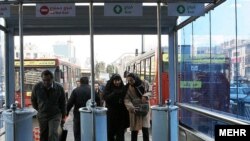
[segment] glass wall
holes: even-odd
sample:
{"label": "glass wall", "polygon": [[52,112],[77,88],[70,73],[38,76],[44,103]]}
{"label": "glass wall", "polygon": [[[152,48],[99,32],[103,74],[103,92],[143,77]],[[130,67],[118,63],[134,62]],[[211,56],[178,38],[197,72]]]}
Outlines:
{"label": "glass wall", "polygon": [[[184,27],[178,31],[180,51],[181,56],[180,71],[181,76],[180,87],[179,101],[183,103],[187,103],[198,107],[203,108],[241,119],[250,121],[250,29],[248,25],[250,21],[247,17],[248,9],[250,6],[250,0],[227,0],[213,10]],[[213,137],[214,129],[214,124],[224,124],[220,121],[213,120],[189,111],[181,110],[180,115],[182,123]]]}

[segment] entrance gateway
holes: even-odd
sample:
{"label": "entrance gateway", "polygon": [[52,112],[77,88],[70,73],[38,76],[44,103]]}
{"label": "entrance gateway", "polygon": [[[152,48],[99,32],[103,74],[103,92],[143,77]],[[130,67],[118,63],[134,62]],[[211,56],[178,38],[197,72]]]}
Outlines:
{"label": "entrance gateway", "polygon": [[[155,6],[143,7],[144,11],[143,16],[134,18],[132,17],[126,17],[126,20],[120,18],[108,17],[103,16],[103,6],[93,6],[93,3],[104,3],[102,2],[113,3],[115,2],[120,3],[129,1],[121,1],[117,0],[104,1],[94,0],[90,1],[80,0],[71,1],[70,3],[90,3],[90,5],[86,6],[77,6],[76,10],[82,12],[78,12],[74,18],[70,17],[65,17],[41,18],[37,18],[34,13],[35,6],[27,6],[24,4],[47,3],[69,3],[67,0],[24,0],[10,1],[6,0],[8,1],[0,2],[0,4],[7,4],[9,3],[17,5],[11,5],[11,13],[10,17],[5,18],[7,27],[0,26],[0,28],[8,34],[8,41],[11,43],[13,36],[20,35],[20,52],[22,55],[23,49],[23,35],[77,35],[90,34],[91,44],[91,70],[93,71],[94,58],[93,47],[93,34],[158,34],[158,39],[161,34],[169,34],[169,32],[173,32],[173,30],[176,25],[177,16],[167,16],[167,6],[161,5],[161,3],[166,4],[172,2],[176,2],[175,0],[155,1],[150,0],[146,0],[130,1],[133,3],[158,3],[157,7]],[[207,2],[203,0],[182,0],[182,2],[196,2],[198,3],[202,1],[202,3]],[[9,62],[13,62],[11,56],[14,56],[9,54],[5,56]],[[13,84],[6,84],[9,85],[7,89],[12,90],[13,88]],[[11,76],[7,76],[8,82],[13,82]],[[95,130],[93,127],[93,140],[95,140]],[[173,33],[171,33],[170,38],[174,39]],[[159,41],[158,47],[161,48],[161,42]],[[209,0],[208,4],[214,2],[213,0]],[[21,61],[20,69],[24,65]],[[20,90],[23,94],[23,85]],[[171,39],[170,44],[173,45],[173,41]],[[13,70],[6,70],[9,72],[13,72]],[[14,48],[10,47],[9,52]],[[23,59],[21,54],[20,60],[24,60]],[[13,68],[10,66],[6,66],[10,69]],[[92,71],[91,73],[92,78],[94,73]],[[93,116],[93,121],[95,121],[95,116]],[[107,21],[107,23],[103,23],[103,21]],[[93,83],[92,85],[92,92],[93,90]],[[23,70],[21,69],[22,74],[23,74]],[[165,18],[161,18],[162,15]],[[124,23],[125,20],[128,23]],[[21,75],[21,81],[23,78]],[[92,11],[95,10],[95,13]],[[93,14],[97,13],[97,15]],[[94,99],[92,95],[92,99]],[[6,103],[9,104],[10,102]]]}

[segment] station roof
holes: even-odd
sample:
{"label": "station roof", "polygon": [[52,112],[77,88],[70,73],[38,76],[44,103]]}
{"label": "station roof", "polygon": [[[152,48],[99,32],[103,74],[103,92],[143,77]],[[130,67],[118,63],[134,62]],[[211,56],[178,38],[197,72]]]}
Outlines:
{"label": "station roof", "polygon": [[[31,3],[34,5],[23,5],[23,35],[89,35],[89,5],[76,5],[76,15],[72,17],[36,17],[36,7],[35,3],[48,3],[53,2],[68,3],[70,0],[21,0],[25,3]],[[104,16],[104,5],[93,5],[93,35],[108,34],[157,34],[157,5],[147,6],[143,6],[143,16]],[[176,1],[174,0],[158,0],[166,3],[161,6],[161,34],[168,34],[170,30],[176,26],[178,16],[168,16],[167,2]],[[13,31],[14,35],[19,35],[19,5],[16,3],[11,3],[10,12],[10,17],[5,18],[6,20],[6,25],[7,29]],[[104,2],[126,2],[126,0],[71,0],[70,3],[77,2],[84,2],[86,3],[91,1],[99,3]],[[158,1],[152,0],[135,0],[129,1],[127,2],[132,2],[136,3],[139,2],[148,3],[152,2],[156,3]],[[183,0],[186,1],[202,1],[200,0]],[[214,1],[212,0],[202,0],[205,1]],[[11,1],[16,1],[14,0],[8,0]]]}
{"label": "station roof", "polygon": [[[36,6],[23,6],[23,35],[85,35],[89,34],[89,6],[85,6],[76,6],[76,16],[72,17],[36,17]],[[93,6],[93,26],[94,34],[157,34],[157,6],[143,6],[143,16],[119,17],[115,16],[104,16],[104,6]],[[167,7],[162,5],[161,12],[162,10],[161,19],[161,26],[162,34],[167,34],[170,28],[173,28],[176,24],[177,17],[173,16],[167,16]],[[14,5],[16,6],[11,6],[11,16],[6,19],[6,23],[9,28],[13,29],[15,35],[19,35],[19,9],[18,5]]]}

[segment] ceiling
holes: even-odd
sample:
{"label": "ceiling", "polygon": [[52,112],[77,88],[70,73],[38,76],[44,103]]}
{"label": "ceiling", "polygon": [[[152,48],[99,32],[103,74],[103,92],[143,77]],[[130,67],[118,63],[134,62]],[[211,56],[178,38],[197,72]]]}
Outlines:
{"label": "ceiling", "polygon": [[[89,7],[87,4],[86,6],[82,5],[76,6],[76,16],[72,17],[36,17],[36,9],[35,5],[31,6],[23,6],[23,35],[89,35]],[[143,16],[132,16],[128,17],[108,16],[104,16],[104,6],[93,6],[93,34],[157,34],[157,6],[143,6]],[[176,25],[177,17],[173,16],[167,16],[167,6],[161,6],[161,30],[162,34],[168,34],[170,28],[171,29]],[[14,30],[14,35],[19,35],[19,9],[18,5],[11,5],[10,17],[6,18],[6,25],[8,29]]]}

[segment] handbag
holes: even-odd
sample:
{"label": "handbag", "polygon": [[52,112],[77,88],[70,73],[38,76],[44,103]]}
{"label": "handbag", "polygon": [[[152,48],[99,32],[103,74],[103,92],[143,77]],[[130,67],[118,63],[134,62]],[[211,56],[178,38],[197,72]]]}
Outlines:
{"label": "handbag", "polygon": [[148,101],[147,103],[143,103],[139,104],[135,107],[135,114],[141,116],[146,116],[148,114],[149,110],[149,106]]}
{"label": "handbag", "polygon": [[[135,104],[135,114],[140,116],[144,116],[143,117],[147,115],[149,110],[149,103],[147,102],[143,103],[141,99]],[[141,91],[140,91],[138,87],[136,87],[136,88],[141,95],[142,97],[143,95]]]}

